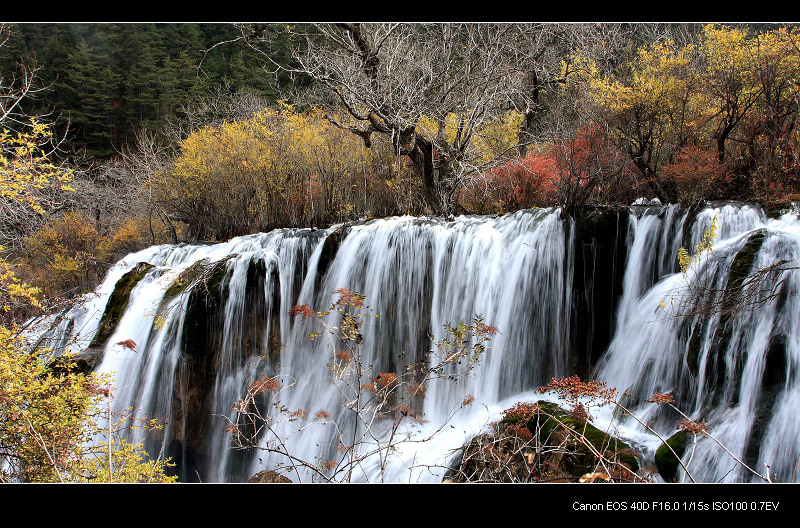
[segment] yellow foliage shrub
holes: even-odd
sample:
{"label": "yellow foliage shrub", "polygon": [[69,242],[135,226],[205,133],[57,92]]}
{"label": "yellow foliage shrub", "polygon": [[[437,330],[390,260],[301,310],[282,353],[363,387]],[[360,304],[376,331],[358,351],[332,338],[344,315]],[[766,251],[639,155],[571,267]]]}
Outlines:
{"label": "yellow foliage shrub", "polygon": [[52,222],[50,226],[39,231],[25,238],[25,262],[27,266],[27,274],[33,277],[32,282],[49,295],[59,295],[65,292],[78,293],[91,287],[98,276],[104,272],[97,258],[97,249],[103,239],[87,217],[79,212],[70,212]]}

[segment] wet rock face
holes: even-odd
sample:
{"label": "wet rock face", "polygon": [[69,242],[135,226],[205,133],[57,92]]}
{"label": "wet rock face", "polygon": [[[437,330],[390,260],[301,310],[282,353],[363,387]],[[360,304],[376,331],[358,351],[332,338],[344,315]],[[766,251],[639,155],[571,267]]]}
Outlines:
{"label": "wet rock face", "polygon": [[628,210],[608,208],[585,212],[574,221],[574,277],[572,296],[572,325],[574,349],[571,355],[573,371],[586,376],[610,343],[614,326],[614,316],[622,292],[627,249]]}
{"label": "wet rock face", "polygon": [[201,264],[192,271],[189,283],[185,285],[187,299],[181,338],[183,355],[179,364],[173,375],[174,388],[171,420],[173,424],[169,441],[170,451],[169,456],[176,461],[176,470],[181,477],[181,481],[190,481],[192,475],[203,475],[202,461],[207,460],[208,432],[213,415],[213,401],[214,385],[222,351],[226,291],[230,274],[227,264],[232,256],[210,264]]}
{"label": "wet rock face", "polygon": [[113,333],[128,304],[132,290],[147,274],[154,266],[148,263],[141,262],[123,276],[117,283],[114,290],[109,299],[99,325],[98,330],[90,345],[90,348],[101,348]]}
{"label": "wet rock face", "polygon": [[[171,421],[175,424],[170,441],[171,456],[176,462],[178,473],[184,476],[202,475],[208,459],[210,421],[214,418],[213,406],[216,381],[223,364],[234,354],[244,363],[248,358],[257,356],[276,364],[280,357],[280,332],[276,310],[269,311],[265,299],[265,286],[268,274],[272,274],[273,288],[270,293],[274,308],[280,304],[278,282],[274,269],[270,270],[261,259],[253,259],[248,266],[242,313],[236,314],[241,320],[233,335],[227,337],[233,350],[226,350],[225,331],[226,304],[229,299],[231,272],[227,264],[228,258],[214,263],[197,266],[187,277],[191,282],[185,285],[186,302],[181,339],[183,355],[173,377],[174,387]],[[265,344],[267,324],[272,331],[269,342]]]}

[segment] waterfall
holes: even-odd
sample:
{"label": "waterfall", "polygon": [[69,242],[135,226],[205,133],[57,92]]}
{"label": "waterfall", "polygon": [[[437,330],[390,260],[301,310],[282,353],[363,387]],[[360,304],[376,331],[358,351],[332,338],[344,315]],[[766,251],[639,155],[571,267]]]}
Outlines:
{"label": "waterfall", "polygon": [[[707,426],[714,439],[702,437],[693,452],[684,456],[693,479],[703,482],[737,482],[762,480],[733,460],[732,455],[748,464],[754,470],[783,482],[793,480],[799,451],[800,422],[787,409],[799,397],[795,371],[800,352],[797,326],[800,310],[797,293],[800,277],[796,270],[788,269],[777,277],[764,274],[765,282],[738,294],[750,302],[727,312],[719,302],[735,293],[736,280],[757,277],[756,272],[784,260],[788,268],[796,267],[800,253],[800,241],[796,214],[789,214],[777,219],[767,219],[759,208],[729,205],[702,210],[691,230],[691,244],[696,245],[715,217],[719,223],[719,237],[709,253],[698,258],[686,273],[669,273],[649,288],[627,292],[620,310],[624,315],[614,339],[596,369],[596,377],[630,394],[634,414],[666,438],[676,431],[676,421],[682,417],[664,406],[645,401],[656,393],[673,393],[678,407],[690,418]],[[640,434],[643,428],[631,418],[625,423]],[[633,261],[627,267],[627,274],[640,274]],[[696,303],[701,295],[715,302],[705,305]],[[660,444],[656,442],[649,445],[651,452]]]}
{"label": "waterfall", "polygon": [[[370,314],[361,330],[360,359],[375,373],[405,374],[411,366],[429,361],[447,327],[479,317],[499,330],[469,377],[433,380],[414,414],[401,422],[396,450],[363,460],[351,476],[355,481],[420,482],[440,480],[457,449],[517,401],[541,397],[535,390],[554,377],[569,376],[579,367],[631,395],[637,415],[652,419],[667,437],[675,418],[644,400],[655,392],[674,392],[686,414],[704,422],[733,450],[756,466],[771,463],[772,474],[788,481],[800,449],[797,423],[790,410],[798,396],[794,372],[800,344],[797,334],[797,273],[785,271],[777,300],[727,318],[664,317],[664,305],[681,303],[685,276],[676,265],[680,246],[695,246],[716,216],[720,234],[711,254],[689,272],[700,281],[725,284],[737,255],[758,232],[763,236],[751,262],[754,270],[781,259],[796,260],[799,240],[795,215],[768,220],[760,209],[740,204],[716,204],[691,214],[679,206],[631,207],[617,224],[622,241],[607,253],[556,209],[534,209],[496,217],[463,216],[452,219],[397,217],[315,230],[287,229],[241,237],[219,244],[156,246],[128,255],[111,269],[102,285],[67,312],[37,322],[37,338],[60,353],[92,351],[103,359],[94,369],[116,377],[115,409],[165,419],[166,427],[156,436],[130,438],[144,441],[148,454],[172,457],[184,482],[239,482],[288,460],[265,450],[233,450],[224,426],[249,383],[266,375],[286,383],[279,395],[283,414],[297,412],[293,420],[276,420],[274,426],[292,455],[312,463],[340,458],[337,430],[357,427],[331,371],[337,344],[328,339],[309,339],[317,321],[289,315],[292,306],[307,304],[316,312],[330,308],[340,287],[363,294]],[[723,465],[713,442],[702,440],[694,457],[695,479],[707,481],[750,478]],[[634,422],[623,422],[623,430],[650,456],[657,446]],[[617,280],[595,263],[613,253],[620,269],[620,292],[606,284]],[[592,315],[594,326],[607,325],[607,338],[575,316],[578,310],[596,310],[608,305],[607,314]],[[293,480],[317,480],[312,471],[278,469]],[[132,284],[124,303],[118,306],[114,291],[127,282]],[[393,421],[378,421],[373,431],[379,439]],[[595,364],[586,348],[599,346],[603,350]],[[315,418],[321,410],[330,416],[328,425]],[[576,272],[578,258],[593,264]],[[128,339],[136,344],[135,349],[120,344]]]}

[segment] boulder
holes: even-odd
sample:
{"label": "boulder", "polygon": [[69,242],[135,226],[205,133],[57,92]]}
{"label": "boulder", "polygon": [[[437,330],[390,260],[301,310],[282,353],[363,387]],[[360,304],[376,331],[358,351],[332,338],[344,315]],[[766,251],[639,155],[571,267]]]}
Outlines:
{"label": "boulder", "polygon": [[246,482],[251,483],[293,483],[289,478],[274,471],[268,470],[264,470],[259,472],[252,477]]}
{"label": "boulder", "polygon": [[[523,406],[531,412],[524,415],[510,413],[489,432],[473,437],[464,448],[452,471],[444,477],[447,482],[626,482],[645,480],[636,474],[639,470],[638,454],[626,443],[556,405],[545,401]],[[603,453],[603,464],[599,464],[597,452]]]}
{"label": "boulder", "polygon": [[661,476],[668,482],[675,482],[677,477],[679,464],[676,454],[680,457],[683,455],[690,440],[690,433],[684,429],[670,436],[657,450],[655,456],[655,464]]}

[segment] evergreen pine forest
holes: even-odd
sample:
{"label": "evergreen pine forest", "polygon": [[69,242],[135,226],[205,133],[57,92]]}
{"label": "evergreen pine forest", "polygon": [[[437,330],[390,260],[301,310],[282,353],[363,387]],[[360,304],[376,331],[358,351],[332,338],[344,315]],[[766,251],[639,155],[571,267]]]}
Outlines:
{"label": "evergreen pine forest", "polygon": [[[107,394],[111,382],[39,361],[19,361],[21,327],[29,317],[61,308],[98,285],[111,265],[130,252],[163,243],[223,241],[235,236],[285,227],[318,228],[365,218],[433,214],[502,214],[532,207],[561,207],[568,216],[596,206],[627,205],[640,198],[690,205],[700,200],[747,200],[775,207],[800,198],[800,29],[787,24],[610,24],[570,25],[544,24],[540,29],[504,24],[503,56],[519,71],[521,100],[491,101],[479,121],[462,108],[439,108],[432,86],[418,95],[427,103],[407,110],[414,126],[387,132],[377,125],[360,135],[342,125],[352,118],[337,95],[298,60],[308,48],[335,45],[302,24],[253,26],[216,23],[26,23],[0,25],[0,111],[2,216],[0,222],[2,319],[0,389],[0,451],[7,453],[0,482],[169,481],[169,461],[149,462],[132,446],[116,444],[117,475],[78,445],[96,423],[90,409]],[[439,209],[429,198],[416,152],[396,138],[413,129],[419,146],[430,136],[434,161],[456,156],[463,170],[441,185],[447,206]],[[493,32],[410,23],[422,42],[436,42],[437,31],[463,46]],[[525,55],[524,40],[548,32],[547,53]],[[51,445],[34,440],[32,429],[58,439]],[[397,83],[391,95],[414,88]]]}

